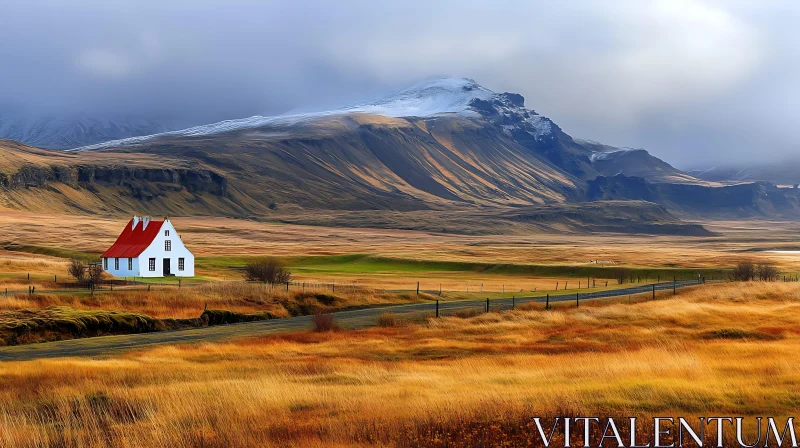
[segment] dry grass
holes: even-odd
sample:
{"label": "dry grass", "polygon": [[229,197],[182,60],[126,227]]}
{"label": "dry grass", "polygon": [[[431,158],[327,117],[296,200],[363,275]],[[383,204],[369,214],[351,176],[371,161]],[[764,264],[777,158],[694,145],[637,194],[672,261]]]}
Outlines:
{"label": "dry grass", "polygon": [[199,317],[205,308],[222,309],[239,313],[269,312],[278,317],[312,314],[348,307],[412,302],[420,300],[417,296],[387,293],[369,290],[341,290],[334,294],[318,291],[287,291],[279,287],[241,282],[212,282],[180,289],[172,286],[154,285],[150,291],[142,290],[127,291],[123,288],[112,292],[106,291],[92,295],[84,291],[77,293],[18,295],[7,298],[0,296],[0,317],[6,311],[43,308],[53,306],[67,306],[81,310],[124,310],[147,315],[156,318],[190,318]]}
{"label": "dry grass", "polygon": [[[228,343],[165,347],[108,359],[64,359],[0,364],[0,438],[8,446],[300,446],[307,447],[369,445],[442,446],[445,439],[456,441],[446,446],[499,445],[501,441],[530,442],[534,429],[525,425],[532,415],[577,412],[587,415],[792,415],[798,407],[800,368],[794,360],[800,347],[800,284],[726,284],[699,288],[668,299],[630,305],[618,304],[551,311],[522,311],[484,314],[470,319],[444,318],[423,325],[257,338]],[[712,335],[737,334],[736,338],[708,337]]]}
{"label": "dry grass", "polygon": [[[362,253],[395,258],[502,263],[585,265],[591,260],[613,260],[630,266],[659,267],[729,267],[744,258],[776,260],[787,271],[800,272],[800,258],[796,255],[768,254],[747,251],[774,249],[800,249],[796,239],[800,225],[796,222],[708,222],[703,224],[720,235],[712,237],[697,237],[607,234],[570,235],[545,232],[520,235],[491,235],[475,236],[442,234],[418,231],[313,227],[300,225],[282,225],[215,217],[176,217],[173,221],[187,245],[200,257],[230,255],[328,255]],[[128,218],[101,218],[0,210],[0,234],[3,240],[17,244],[61,248],[99,254],[110,246]]]}

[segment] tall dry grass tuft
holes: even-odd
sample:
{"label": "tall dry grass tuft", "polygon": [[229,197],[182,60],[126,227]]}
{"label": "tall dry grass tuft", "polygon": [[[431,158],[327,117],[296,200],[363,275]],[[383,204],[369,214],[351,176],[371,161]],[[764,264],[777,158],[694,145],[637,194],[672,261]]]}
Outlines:
{"label": "tall dry grass tuft", "polygon": [[314,326],[314,330],[318,332],[328,332],[335,331],[339,329],[335,322],[334,315],[330,314],[317,314],[312,317],[312,322]]}

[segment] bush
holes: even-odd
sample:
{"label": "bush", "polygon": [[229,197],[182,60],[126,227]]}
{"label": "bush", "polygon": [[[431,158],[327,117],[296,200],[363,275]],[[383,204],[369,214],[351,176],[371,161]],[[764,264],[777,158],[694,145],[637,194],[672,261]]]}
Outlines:
{"label": "bush", "polygon": [[392,313],[383,313],[378,318],[378,326],[387,328],[391,327],[396,327],[397,323],[396,315]]}
{"label": "bush", "polygon": [[338,326],[334,323],[334,316],[331,314],[318,314],[313,316],[312,321],[313,322],[315,331],[320,332],[327,332],[334,331],[338,330]]}
{"label": "bush", "polygon": [[101,263],[95,263],[89,265],[87,269],[87,274],[90,281],[93,285],[98,283],[102,278],[104,272]]}
{"label": "bush", "polygon": [[249,281],[256,281],[274,284],[287,283],[291,278],[291,273],[281,261],[273,257],[259,257],[246,264],[244,271],[244,278]]}
{"label": "bush", "polygon": [[745,282],[754,280],[756,277],[756,268],[754,263],[750,261],[744,261],[738,263],[731,274],[731,281],[740,281]]}
{"label": "bush", "polygon": [[758,278],[762,281],[776,281],[779,277],[780,270],[771,263],[767,262],[763,262],[758,264],[757,268],[758,274]]}
{"label": "bush", "polygon": [[86,266],[81,260],[73,258],[71,259],[67,269],[68,274],[76,279],[79,283],[83,281],[86,275]]}

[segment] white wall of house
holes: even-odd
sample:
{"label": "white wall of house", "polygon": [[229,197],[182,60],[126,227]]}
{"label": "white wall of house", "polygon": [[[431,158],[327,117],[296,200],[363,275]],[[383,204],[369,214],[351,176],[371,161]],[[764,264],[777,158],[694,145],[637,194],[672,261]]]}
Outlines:
{"label": "white wall of house", "polygon": [[[147,248],[137,258],[133,259],[131,269],[128,269],[128,258],[119,258],[119,269],[116,269],[115,258],[104,259],[104,271],[118,277],[165,277],[165,262],[169,267],[169,274],[181,277],[194,277],[194,256],[183,243],[174,227],[169,220],[165,220],[158,234]],[[150,263],[154,260],[154,266]],[[169,251],[167,244],[169,240]]]}
{"label": "white wall of house", "polygon": [[[136,277],[140,276],[139,263],[139,258],[110,258],[106,259],[103,259],[103,270],[117,277]],[[118,268],[116,267],[118,262]]]}
{"label": "white wall of house", "polygon": [[[168,258],[169,270],[172,275],[183,277],[189,277],[194,276],[194,256],[186,247],[181,240],[177,232],[169,220],[166,220],[162,226],[161,230],[147,249],[140,254],[139,259],[139,276],[144,277],[161,277],[165,276],[164,267],[164,260]],[[150,271],[150,260],[155,258],[155,271]],[[166,251],[166,241],[170,241],[171,250]],[[179,261],[182,257],[183,261],[183,270],[179,269]]]}

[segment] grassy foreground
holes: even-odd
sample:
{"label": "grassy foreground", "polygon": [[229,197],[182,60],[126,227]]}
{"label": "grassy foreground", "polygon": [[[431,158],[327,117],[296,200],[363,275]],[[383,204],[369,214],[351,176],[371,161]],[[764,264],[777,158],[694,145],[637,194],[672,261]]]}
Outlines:
{"label": "grassy foreground", "polygon": [[536,430],[527,425],[531,416],[576,413],[584,415],[759,415],[786,416],[795,413],[800,385],[800,367],[794,360],[800,346],[800,284],[718,284],[684,292],[673,298],[635,304],[617,303],[551,311],[533,310],[485,314],[469,319],[446,318],[422,324],[329,333],[309,333],[242,340],[229,343],[164,347],[110,359],[60,359],[0,364],[0,444],[11,446],[235,446],[469,446],[528,445]]}

